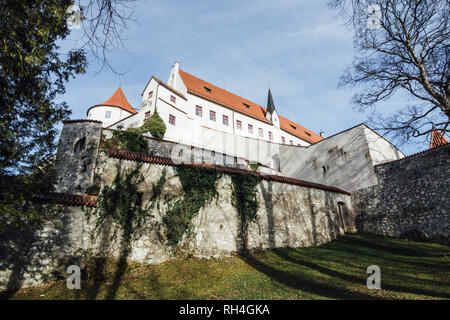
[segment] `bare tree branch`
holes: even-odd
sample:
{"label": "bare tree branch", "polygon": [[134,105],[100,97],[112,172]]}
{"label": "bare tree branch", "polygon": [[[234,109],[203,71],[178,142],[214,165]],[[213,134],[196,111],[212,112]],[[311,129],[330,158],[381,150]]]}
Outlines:
{"label": "bare tree branch", "polygon": [[[404,141],[429,134],[434,128],[448,133],[450,117],[450,27],[449,23],[450,7],[450,0],[330,0],[328,4],[330,8],[336,9],[346,20],[346,25],[355,31],[354,45],[356,54],[353,64],[346,69],[339,82],[340,87],[348,86],[362,88],[353,96],[353,103],[362,111],[372,108],[379,102],[389,99],[395,94],[404,92],[420,105],[408,105],[395,115],[381,116],[380,111],[373,111],[377,116],[374,122],[387,132],[394,133],[398,137],[403,137]],[[374,5],[378,6],[380,17],[376,28],[368,28],[369,23],[373,16],[368,9]]]}

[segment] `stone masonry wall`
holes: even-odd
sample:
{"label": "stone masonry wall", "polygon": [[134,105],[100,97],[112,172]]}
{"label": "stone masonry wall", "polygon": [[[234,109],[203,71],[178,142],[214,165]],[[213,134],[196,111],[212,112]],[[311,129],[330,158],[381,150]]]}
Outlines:
{"label": "stone masonry wall", "polygon": [[375,171],[378,181],[377,185],[352,193],[352,199],[356,216],[356,223],[358,231],[414,240],[432,241],[450,245],[450,143],[443,146],[397,161],[376,166]]}
{"label": "stone masonry wall", "polygon": [[[95,220],[86,220],[87,208],[62,206],[61,211],[55,219],[49,222],[40,230],[29,228],[17,236],[18,232],[12,229],[0,236],[0,289],[36,285],[55,275],[66,277],[65,270],[69,264],[79,264],[84,255],[95,255],[120,257],[123,252],[124,244],[120,237],[115,241],[111,241],[111,223],[102,226],[101,233],[92,239]],[[283,247],[289,246],[294,247],[315,246],[332,240],[342,233],[355,231],[351,202],[348,194],[266,180],[262,180],[257,187],[258,219],[248,226],[248,240],[245,246],[249,249]],[[217,257],[231,254],[242,249],[244,245],[240,233],[240,218],[231,201],[231,177],[224,173],[217,183],[218,198],[201,209],[199,213],[193,220],[193,236],[182,240],[180,246],[183,250],[197,257]],[[159,180],[163,169],[167,170],[166,181],[163,187],[158,206],[152,212],[153,217],[147,219],[145,226],[140,230],[138,239],[132,243],[132,250],[129,259],[146,263],[160,263],[173,257],[173,251],[165,244],[161,226],[161,220],[167,210],[168,203],[181,196],[183,192],[181,184],[175,173],[174,167],[148,163],[143,163],[140,172],[145,180],[139,185],[144,206],[149,202],[153,185]],[[137,167],[137,162],[111,158],[100,152],[97,166],[102,185],[109,185],[120,171],[123,175]]]}

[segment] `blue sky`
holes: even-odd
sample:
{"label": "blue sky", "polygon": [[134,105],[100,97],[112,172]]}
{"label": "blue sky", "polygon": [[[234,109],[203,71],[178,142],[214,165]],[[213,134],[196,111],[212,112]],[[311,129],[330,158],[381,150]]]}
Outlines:
{"label": "blue sky", "polygon": [[[351,63],[354,55],[352,33],[343,26],[343,20],[335,16],[338,13],[327,8],[326,1],[308,0],[242,1],[172,1],[139,0],[135,4],[135,16],[137,23],[131,22],[123,34],[126,49],[117,50],[109,54],[111,64],[118,70],[126,73],[122,78],[105,68],[100,74],[98,65],[93,61],[85,74],[68,83],[66,95],[62,98],[71,106],[73,119],[85,118],[87,109],[92,105],[103,102],[121,85],[130,103],[135,107],[140,106],[142,90],[152,75],[167,81],[173,61],[179,61],[182,69],[198,77],[264,106],[267,100],[267,90],[269,82],[278,113],[318,133],[322,130],[328,136],[365,121],[367,115],[354,111],[349,103],[354,90],[337,88],[338,80],[345,67]],[[407,154],[418,151],[425,146],[410,145],[399,148]],[[77,46],[75,41],[65,41],[64,47]],[[390,107],[399,105],[394,100],[383,107]],[[71,39],[78,38],[77,30],[72,30]]]}

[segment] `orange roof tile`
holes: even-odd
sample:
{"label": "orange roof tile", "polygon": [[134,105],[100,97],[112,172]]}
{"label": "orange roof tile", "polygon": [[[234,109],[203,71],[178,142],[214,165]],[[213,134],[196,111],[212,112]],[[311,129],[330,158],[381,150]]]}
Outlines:
{"label": "orange roof tile", "polygon": [[432,149],[437,147],[443,145],[447,144],[448,142],[445,138],[442,133],[437,130],[433,130],[431,133],[431,136],[429,149]]}
{"label": "orange roof tile", "polygon": [[[253,102],[213,85],[190,74],[180,69],[179,73],[189,93],[193,94],[217,103],[241,113],[267,123],[271,123],[265,116],[266,112],[265,108]],[[323,139],[322,137],[303,127],[279,115],[281,129],[310,143],[315,143]]]}
{"label": "orange roof tile", "polygon": [[[109,99],[104,102],[103,103],[92,106],[91,108],[98,106],[107,106],[118,107],[124,110],[133,114],[136,114],[137,112],[131,105],[128,101],[121,88],[119,87],[113,94]],[[90,109],[90,107],[87,112],[88,113]]]}

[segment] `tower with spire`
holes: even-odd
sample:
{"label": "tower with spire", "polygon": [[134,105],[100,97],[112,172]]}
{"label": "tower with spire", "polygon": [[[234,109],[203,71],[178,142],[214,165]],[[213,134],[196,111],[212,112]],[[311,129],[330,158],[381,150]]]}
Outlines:
{"label": "tower with spire", "polygon": [[104,102],[93,106],[88,109],[87,112],[88,119],[101,121],[103,123],[103,127],[107,127],[129,116],[136,114],[137,112],[131,105],[128,101],[120,86],[113,94],[111,97]]}
{"label": "tower with spire", "polygon": [[267,104],[266,115],[265,116],[267,120],[271,121],[274,126],[279,129],[280,128],[279,119],[275,106],[271,92],[270,87],[268,90],[268,97]]}

